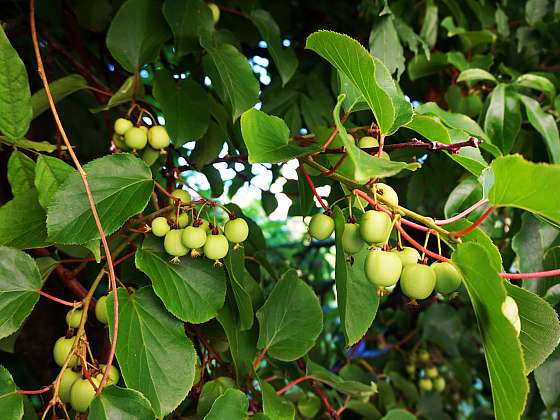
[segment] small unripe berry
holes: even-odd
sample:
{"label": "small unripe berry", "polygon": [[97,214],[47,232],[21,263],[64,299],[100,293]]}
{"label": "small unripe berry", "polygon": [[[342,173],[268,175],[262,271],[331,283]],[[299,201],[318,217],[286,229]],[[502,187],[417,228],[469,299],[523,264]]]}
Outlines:
{"label": "small unripe berry", "polygon": [[343,232],[341,241],[345,253],[349,255],[353,255],[359,252],[363,248],[364,243],[360,235],[359,229],[359,225],[354,223],[346,223]]}
{"label": "small unripe berry", "polygon": [[134,149],[142,149],[146,147],[147,143],[147,136],[145,132],[141,128],[135,127],[130,127],[124,135],[125,143],[129,148]]}
{"label": "small unripe berry", "polygon": [[365,136],[360,138],[358,143],[358,147],[362,148],[371,148],[378,147],[379,143],[377,139],[373,137],[369,136]]}
{"label": "small unripe berry", "polygon": [[388,204],[395,207],[398,206],[399,201],[398,196],[394,189],[388,185],[383,183],[375,183],[372,189],[378,197],[382,197]]}
{"label": "small unripe berry", "polygon": [[420,379],[419,383],[419,387],[421,390],[429,392],[430,391],[433,389],[433,384],[431,380],[429,379]]}
{"label": "small unripe berry", "polygon": [[249,234],[249,228],[247,222],[242,218],[236,218],[227,222],[224,227],[224,233],[227,239],[235,244],[244,242],[247,238]]}
{"label": "small unripe berry", "polygon": [[427,377],[432,379],[438,377],[439,375],[438,371],[436,367],[430,367],[426,369],[426,375]]}
{"label": "small unripe berry", "polygon": [[[118,382],[120,378],[120,371],[113,365],[112,364],[109,370],[108,379],[114,384],[118,383]],[[105,364],[100,364],[100,376],[104,373],[106,366]],[[97,379],[101,380],[101,376]]]}
{"label": "small unripe berry", "polygon": [[190,194],[186,191],[182,189],[176,189],[170,194],[174,197],[180,200],[180,205],[186,205],[190,203],[191,202],[191,198]]}
{"label": "small unripe berry", "polygon": [[209,235],[204,246],[204,253],[206,257],[212,260],[218,260],[226,256],[228,252],[229,248],[229,243],[226,237],[221,234],[216,235]]}
{"label": "small unripe berry", "polygon": [[409,264],[404,267],[402,271],[400,282],[401,289],[404,294],[411,299],[425,299],[433,292],[436,281],[436,276],[434,270],[429,266],[421,264]]}
{"label": "small unripe berry", "polygon": [[108,324],[108,316],[107,299],[107,295],[104,295],[97,300],[95,308],[95,314],[98,321],[104,324]]}
{"label": "small unripe berry", "polygon": [[161,216],[159,217],[154,218],[151,224],[151,229],[153,234],[158,237],[163,237],[169,232],[170,228],[166,218]]}
{"label": "small unripe berry", "polygon": [[71,309],[66,315],[66,322],[69,327],[73,328],[77,328],[79,327],[83,311],[80,309]]}
{"label": "small unripe berry", "polygon": [[430,354],[426,351],[424,350],[419,353],[419,360],[423,362],[428,362],[430,359]]}
{"label": "small unripe berry", "polygon": [[189,217],[188,213],[181,213],[175,220],[177,225],[180,229],[184,228],[189,225],[190,221],[190,217]]}
{"label": "small unripe berry", "polygon": [[[86,379],[81,379],[76,381],[72,387],[70,395],[70,402],[75,411],[82,412],[86,412],[95,397],[95,390],[91,383]],[[99,386],[99,380],[92,376],[91,381],[97,386]]]}
{"label": "small unripe berry", "polygon": [[168,133],[165,127],[161,126],[151,126],[148,131],[148,141],[151,147],[155,149],[162,149],[167,147],[170,143],[170,138]]}
{"label": "small unripe berry", "polygon": [[[55,343],[53,349],[53,356],[56,364],[62,367],[67,357],[70,352],[74,342],[75,337],[68,338],[64,337],[60,337]],[[78,358],[74,353],[70,358],[67,367],[71,368],[77,366],[79,362]]]}
{"label": "small unripe berry", "polygon": [[366,276],[370,282],[379,287],[388,287],[396,284],[401,274],[402,265],[399,257],[393,253],[376,249],[369,252],[366,258],[364,267]]}
{"label": "small unripe berry", "polygon": [[124,118],[119,118],[115,121],[114,125],[114,129],[115,133],[122,136],[123,135],[131,128],[133,127],[133,123],[129,120]]}
{"label": "small unripe berry", "polygon": [[460,285],[463,278],[461,274],[453,264],[449,262],[434,262],[431,266],[434,270],[436,274],[436,283],[435,290],[439,293],[443,294],[447,294],[451,293],[456,290]]}
{"label": "small unripe berry", "polygon": [[446,383],[444,378],[442,377],[436,377],[438,378],[434,379],[433,383],[435,391],[440,393],[444,391]]}
{"label": "small unripe berry", "polygon": [[501,310],[503,314],[510,322],[513,326],[515,330],[517,335],[519,336],[521,329],[521,324],[517,304],[515,300],[509,296],[507,296],[501,306]]}
{"label": "small unripe berry", "polygon": [[218,6],[216,4],[212,3],[207,3],[207,4],[211,11],[212,15],[212,19],[215,24],[218,23],[218,22],[220,18],[220,10]]}
{"label": "small unripe berry", "polygon": [[334,222],[332,218],[328,216],[323,213],[319,213],[312,217],[309,225],[309,232],[314,239],[320,240],[324,240],[330,237],[334,230]]}
{"label": "small unripe berry", "polygon": [[390,251],[398,255],[401,260],[403,267],[409,264],[417,264],[421,257],[419,253],[415,248],[409,247],[404,247],[400,250],[396,249],[396,248]]}
{"label": "small unripe berry", "polygon": [[179,257],[183,256],[187,254],[189,250],[183,245],[182,240],[182,229],[171,229],[166,235],[164,241],[164,248],[166,252],[170,255],[175,257]]}
{"label": "small unripe berry", "polygon": [[360,235],[365,242],[369,244],[380,243],[384,243],[389,236],[392,228],[392,222],[390,217],[384,212],[373,210],[369,210],[365,212],[360,221]]}
{"label": "small unripe berry", "polygon": [[61,400],[66,403],[70,401],[70,395],[71,389],[73,385],[77,380],[81,379],[81,375],[69,368],[66,368],[63,373],[60,380],[59,391],[59,395]]}
{"label": "small unripe berry", "polygon": [[207,238],[207,233],[202,225],[198,227],[189,226],[184,229],[181,238],[184,246],[190,249],[197,249],[203,247],[206,242]]}

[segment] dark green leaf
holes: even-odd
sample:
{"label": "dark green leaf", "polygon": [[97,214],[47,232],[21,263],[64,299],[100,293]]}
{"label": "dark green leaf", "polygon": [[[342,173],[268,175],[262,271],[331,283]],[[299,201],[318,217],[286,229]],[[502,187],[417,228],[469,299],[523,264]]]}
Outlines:
{"label": "dark green leaf", "polygon": [[416,416],[409,412],[403,409],[392,409],[387,412],[387,414],[380,420],[416,420],[417,418]]}
{"label": "dark green leaf", "polygon": [[558,380],[560,373],[560,345],[548,358],[542,365],[535,369],[535,380],[544,404],[549,408],[557,407],[558,403],[560,400],[560,383]]}
{"label": "dark green leaf", "polygon": [[215,400],[228,389],[235,387],[235,382],[229,377],[219,377],[204,383],[198,402],[197,409],[197,415],[200,419],[207,414]]}
{"label": "dark green leaf", "polygon": [[225,266],[227,270],[229,282],[232,289],[238,310],[240,322],[240,328],[242,331],[252,328],[254,315],[251,297],[245,286],[246,280],[249,274],[245,268],[245,255],[243,247],[239,247],[238,249],[230,249],[227,256],[224,259]]}
{"label": "dark green leaf", "polygon": [[446,54],[438,52],[434,52],[429,56],[421,55],[417,55],[408,62],[407,71],[409,78],[413,81],[430,75],[436,73],[445,68],[448,67],[448,58]]}
{"label": "dark green leaf", "polygon": [[[24,138],[16,139],[10,139],[4,136],[0,136],[0,144],[5,144],[23,149],[49,153],[57,150],[57,146],[53,144],[46,141],[38,142],[40,141],[32,141]],[[62,145],[61,149],[66,149],[66,147]]]}
{"label": "dark green leaf", "polygon": [[528,88],[540,91],[545,93],[552,102],[556,96],[556,88],[554,84],[547,78],[536,74],[527,73],[520,76],[514,81],[514,85]]}
{"label": "dark green leaf", "polygon": [[368,385],[355,381],[349,380],[345,380],[338,375],[319,365],[308,359],[306,366],[307,375],[311,376],[318,381],[326,384],[340,392],[357,398],[366,400],[378,391],[376,384],[372,382]]}
{"label": "dark green leaf", "polygon": [[267,382],[263,380],[259,381],[262,390],[263,410],[266,415],[271,419],[280,420],[293,420],[295,416],[295,407],[290,401],[283,397],[276,394],[276,390]]}
{"label": "dark green leaf", "polygon": [[129,76],[114,94],[110,98],[106,105],[96,108],[89,110],[93,113],[95,113],[108,110],[119,105],[127,103],[137,96],[142,97],[144,92],[144,88],[142,84],[139,84],[137,78],[134,76]]}
{"label": "dark green leaf", "polygon": [[30,158],[24,154],[16,150],[10,156],[8,162],[7,177],[11,187],[13,195],[18,195],[19,193],[26,192],[29,190],[34,188],[35,168],[35,162]]}
{"label": "dark green leaf", "polygon": [[116,386],[109,386],[104,388],[102,393],[94,399],[89,410],[89,420],[113,420],[118,419],[151,420],[156,419],[149,401],[139,392],[132,389],[121,388]]}
{"label": "dark green leaf", "polygon": [[27,71],[24,64],[11,44],[4,31],[3,27],[0,27],[0,67],[2,70],[0,73],[0,131],[10,139],[18,139],[23,137],[27,133],[32,117],[31,96],[28,81]]}
{"label": "dark green leaf", "polygon": [[340,314],[341,322],[346,341],[346,346],[351,346],[364,336],[374,319],[379,305],[379,299],[376,288],[366,277],[363,269],[365,258],[369,252],[365,244],[360,252],[355,255],[352,264],[348,261],[342,245],[342,238],[345,222],[344,216],[339,208],[335,207],[334,211],[336,247],[336,266],[335,275],[338,307]]}
{"label": "dark green leaf", "polygon": [[437,40],[439,18],[438,20],[438,8],[433,1],[426,1],[426,9],[420,35],[426,42],[429,48],[433,48]]}
{"label": "dark green leaf", "polygon": [[42,207],[46,210],[56,192],[63,183],[74,170],[72,167],[60,159],[55,158],[43,155],[40,155],[36,162],[34,183],[38,193],[38,198]]}
{"label": "dark green leaf", "polygon": [[112,55],[124,69],[131,73],[138,71],[140,67],[156,58],[162,45],[171,35],[167,24],[162,14],[160,1],[155,0],[127,0],[120,8],[114,17],[107,32],[107,46]]}
{"label": "dark green leaf", "polygon": [[289,160],[319,150],[320,145],[308,146],[299,146],[294,142],[289,140],[289,129],[283,120],[279,118],[255,109],[252,109],[243,113],[241,117],[241,129],[243,137],[249,153],[249,163],[276,163]]}
{"label": "dark green leaf", "polygon": [[[101,222],[106,235],[110,235],[123,225],[130,217],[142,211],[149,201],[153,188],[152,174],[147,165],[140,159],[126,153],[105,156],[92,161],[84,166],[92,193]],[[48,207],[47,225],[50,239],[60,244],[81,244],[100,237],[92,215],[87,196],[80,175],[75,171],[69,176],[56,193]],[[70,207],[67,203],[74,203]]]}
{"label": "dark green leaf", "polygon": [[519,132],[521,125],[521,116],[519,102],[516,96],[512,94],[506,85],[499,83],[489,96],[489,105],[485,116],[484,127],[485,131],[491,139],[493,144],[500,148],[504,154],[508,154],[512,147]]}
{"label": "dark green leaf", "polygon": [[496,79],[492,74],[485,70],[477,68],[470,68],[462,71],[459,75],[457,79],[458,82],[471,82],[488,81],[492,82],[496,84],[498,83]]}
{"label": "dark green leaf", "polygon": [[40,273],[33,259],[24,252],[11,248],[0,246],[0,318],[3,322],[0,326],[0,338],[4,338],[16,332],[31,312],[39,299],[39,292],[43,283]]}
{"label": "dark green leaf", "polygon": [[184,322],[199,323],[205,322],[216,316],[219,309],[223,306],[226,289],[226,282],[223,268],[214,266],[212,261],[205,258],[192,258],[185,255],[178,264],[169,262],[170,256],[163,250],[162,241],[153,236],[144,239],[143,247],[136,252],[136,267],[150,277],[155,292],[163,302],[168,311]]}
{"label": "dark green leaf", "polygon": [[280,29],[269,12],[258,8],[250,13],[250,18],[259,31],[263,40],[267,43],[267,47],[277,68],[282,80],[282,85],[286,85],[294,74],[298,66],[298,60],[293,49],[287,48],[283,48],[280,36]]}
{"label": "dark green leaf", "polygon": [[405,69],[405,61],[404,52],[397,32],[394,23],[393,15],[386,15],[379,18],[370,33],[369,40],[369,47],[370,53],[384,63],[392,75],[396,70],[398,79]]}
{"label": "dark green leaf", "polygon": [[[150,287],[143,287],[129,295],[127,289],[118,289],[119,311],[119,332],[116,350],[116,355],[122,375],[127,387],[141,392],[150,402],[157,417],[162,417],[175,409],[186,396],[193,384],[196,353],[191,342],[185,335],[183,323],[170,315]],[[113,295],[107,301],[110,337],[113,338]]]}
{"label": "dark green leaf", "polygon": [[529,25],[533,26],[543,20],[547,13],[549,0],[528,0],[525,4],[525,17]]}
{"label": "dark green leaf", "polygon": [[261,194],[261,203],[264,210],[268,217],[269,216],[278,208],[278,202],[274,194],[273,194],[268,191],[263,191]]}
{"label": "dark green leaf", "polygon": [[197,141],[194,149],[190,156],[190,160],[192,160],[197,167],[201,168],[216,159],[222,149],[227,137],[227,135],[219,125],[212,120],[209,125],[205,135],[201,139]]}
{"label": "dark green leaf", "polygon": [[[57,103],[73,93],[86,88],[87,87],[87,83],[84,77],[78,74],[71,74],[58,79],[53,82],[49,83],[49,87],[52,96],[55,103]],[[32,94],[31,102],[33,113],[33,118],[35,118],[50,108],[44,88]]]}
{"label": "dark green leaf", "polygon": [[157,72],[154,78],[153,94],[155,98],[161,106],[165,120],[165,126],[174,144],[179,147],[190,141],[200,139],[207,130],[210,116],[210,110],[208,96],[203,88],[193,80],[189,79],[176,83],[169,72],[170,71],[164,70]]}
{"label": "dark green leaf", "polygon": [[257,348],[267,350],[270,356],[283,361],[292,361],[306,354],[314,344],[322,329],[323,319],[322,311],[317,297],[311,288],[298,277],[296,271],[290,270],[285,273],[275,286],[265,303],[256,313],[260,328]]}
{"label": "dark green leaf", "polygon": [[446,218],[454,216],[474,204],[482,198],[482,186],[476,178],[472,177],[468,177],[459,183],[450,193],[445,204],[444,210],[444,214]]}
{"label": "dark green leaf", "polygon": [[244,393],[237,389],[229,388],[219,397],[215,400],[209,412],[204,418],[204,420],[222,420],[226,418],[233,420],[244,420],[246,417],[249,404],[248,398]]}
{"label": "dark green leaf", "polygon": [[6,420],[21,420],[24,414],[23,395],[16,393],[17,388],[9,371],[4,367],[0,365],[0,411],[2,414],[2,418]]}
{"label": "dark green leaf", "polygon": [[458,245],[453,254],[453,260],[464,274],[464,282],[470,297],[474,309],[484,345],[485,355],[491,382],[495,416],[497,420],[506,420],[519,418],[524,408],[528,390],[528,383],[525,377],[523,356],[520,343],[512,324],[506,319],[501,310],[501,305],[507,296],[503,281],[499,276],[500,265],[490,259],[490,255],[482,245],[470,242]]}

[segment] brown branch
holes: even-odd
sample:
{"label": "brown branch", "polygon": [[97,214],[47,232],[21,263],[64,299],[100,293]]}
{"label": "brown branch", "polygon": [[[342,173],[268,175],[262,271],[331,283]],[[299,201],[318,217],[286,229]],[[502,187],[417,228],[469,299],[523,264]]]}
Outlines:
{"label": "brown branch", "polygon": [[100,220],[89,184],[86,173],[82,167],[74,151],[70,141],[63,127],[50,90],[41,55],[38,38],[35,16],[35,0],[30,0],[30,12],[31,32],[34,49],[37,61],[39,75],[43,84],[48,101],[59,132],[66,146],[74,164],[80,175],[87,195],[90,207],[106,255],[110,282],[114,297],[114,303],[113,307],[114,311],[113,339],[111,345],[111,350],[107,361],[107,365],[96,394],[99,395],[107,380],[108,374],[113,361],[118,335],[118,303],[116,279],[110,248]]}
{"label": "brown branch", "polygon": [[[84,287],[76,278],[72,271],[67,269],[60,264],[57,264],[54,270],[58,277],[62,282],[74,295],[80,299],[82,299],[87,295],[87,291]],[[46,257],[51,255],[48,250],[44,248],[35,249],[35,253],[41,256]]]}
{"label": "brown branch", "polygon": [[[467,141],[460,142],[449,144],[438,142],[426,142],[413,137],[409,142],[384,145],[383,150],[387,151],[394,150],[412,148],[424,149],[438,151],[447,151],[451,153],[457,153],[462,147],[473,147],[478,148],[482,142],[482,141],[474,137],[470,137]],[[330,154],[338,154],[345,153],[344,148],[325,149],[325,153]],[[371,148],[364,148],[361,150],[373,155],[379,151],[380,147],[375,147]]]}

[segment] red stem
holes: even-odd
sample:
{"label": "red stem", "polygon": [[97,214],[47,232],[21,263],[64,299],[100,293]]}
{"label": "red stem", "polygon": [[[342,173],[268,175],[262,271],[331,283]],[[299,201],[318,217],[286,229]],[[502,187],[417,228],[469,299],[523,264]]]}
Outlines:
{"label": "red stem", "polygon": [[495,209],[493,206],[488,209],[471,225],[465,229],[461,231],[452,233],[454,237],[460,237],[464,236],[468,234],[478,227],[481,223],[489,217]]}
{"label": "red stem", "polygon": [[385,135],[381,134],[379,140],[379,146],[377,154],[378,158],[381,158],[383,150],[384,145]]}
{"label": "red stem", "polygon": [[257,358],[253,363],[253,368],[256,369],[258,368],[261,362],[264,358],[266,355],[268,351],[268,349],[266,346],[261,352]]}
{"label": "red stem", "polygon": [[311,376],[305,375],[291,382],[276,392],[277,395],[281,395],[289,389],[298,384],[305,381],[313,379],[313,377]]}
{"label": "red stem", "polygon": [[446,262],[450,261],[449,259],[431,251],[427,249],[420,244],[411,237],[402,227],[399,223],[395,223],[395,226],[399,231],[404,238],[411,244],[420,251],[424,252],[426,255],[430,256],[435,259],[441,261],[446,261]]}
{"label": "red stem", "polygon": [[488,199],[484,198],[462,212],[450,218],[441,220],[435,220],[435,224],[440,225],[444,225],[452,223],[458,220],[463,218],[485,204],[488,203]]}
{"label": "red stem", "polygon": [[552,270],[538,272],[522,273],[500,273],[501,278],[516,279],[514,280],[521,279],[529,279],[545,277],[560,276],[560,269],[556,269]]}
{"label": "red stem", "polygon": [[334,128],[334,129],[330,136],[327,140],[323,146],[323,150],[327,149],[328,147],[332,142],[338,133],[338,128]]}
{"label": "red stem", "polygon": [[321,196],[317,192],[313,182],[304,167],[302,162],[300,160],[299,165],[299,167],[305,178],[310,188],[314,195],[317,199],[322,208],[327,212],[328,208],[324,202]]}
{"label": "red stem", "polygon": [[37,290],[37,291],[40,295],[45,297],[51,300],[61,304],[64,305],[74,307],[76,306],[74,302],[70,302],[56,297],[49,294],[41,290]]}
{"label": "red stem", "polygon": [[115,261],[114,265],[115,267],[117,266],[123,262],[127,259],[135,255],[136,251],[136,249],[127,254]]}
{"label": "red stem", "polygon": [[45,393],[51,389],[51,386],[47,386],[36,390],[19,390],[21,389],[16,390],[17,395],[18,394],[33,395]]}

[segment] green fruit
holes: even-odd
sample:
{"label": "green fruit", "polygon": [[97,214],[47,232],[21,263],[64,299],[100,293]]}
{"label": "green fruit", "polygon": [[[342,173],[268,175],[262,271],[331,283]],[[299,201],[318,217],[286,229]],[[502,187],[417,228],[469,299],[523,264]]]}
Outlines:
{"label": "green fruit", "polygon": [[[109,380],[114,384],[118,383],[118,382],[120,378],[120,371],[113,365],[112,364],[109,370],[108,379]],[[101,375],[104,373],[106,366],[105,364],[100,364],[100,373]],[[97,378],[101,381],[101,377]]]}
{"label": "green fruit", "polygon": [[180,200],[180,205],[186,205],[190,203],[191,202],[191,198],[190,194],[186,191],[182,189],[176,189],[170,194],[174,197]]}
{"label": "green fruit", "polygon": [[126,151],[130,150],[128,146],[127,147],[124,141],[124,137],[115,133],[114,133],[112,137],[112,141],[118,149]]}
{"label": "green fruit", "polygon": [[369,252],[365,260],[365,272],[366,276],[370,282],[379,287],[388,287],[396,284],[401,274],[402,265],[399,257],[393,253],[376,249]]}
{"label": "green fruit", "polygon": [[347,138],[350,142],[354,143],[355,141],[355,139],[352,134],[348,133],[347,134]]}
{"label": "green fruit", "polygon": [[384,243],[389,236],[392,228],[392,222],[390,217],[386,213],[374,210],[368,210],[363,215],[360,221],[360,235],[365,242],[369,244],[380,243]]}
{"label": "green fruit", "polygon": [[421,264],[409,264],[403,268],[400,280],[401,289],[404,294],[411,299],[425,299],[433,292],[436,282],[436,275],[433,269],[429,266]]}
{"label": "green fruit", "polygon": [[189,249],[184,246],[182,242],[182,229],[171,229],[166,235],[164,241],[164,248],[167,253],[172,256],[176,257],[180,257],[185,255],[188,253]]}
{"label": "green fruit", "polygon": [[420,379],[419,383],[418,384],[420,389],[424,391],[431,391],[433,388],[433,384],[431,380],[429,379]]}
{"label": "green fruit", "polygon": [[209,235],[204,246],[204,253],[206,257],[212,260],[218,260],[226,256],[228,252],[229,248],[229,243],[226,237],[221,234],[216,235]]}
{"label": "green fruit", "polygon": [[114,130],[117,135],[124,135],[129,129],[133,127],[133,123],[129,120],[124,118],[119,118],[115,121],[114,126]]}
{"label": "green fruit", "polygon": [[154,218],[151,224],[151,229],[153,234],[158,237],[163,237],[169,232],[170,228],[166,218],[161,216],[159,217]]}
{"label": "green fruit", "polygon": [[420,254],[415,248],[409,247],[404,247],[400,250],[396,249],[396,248],[390,251],[398,255],[401,260],[403,267],[409,264],[416,264],[421,258]]}
{"label": "green fruit", "polygon": [[390,156],[387,152],[383,151],[382,151],[381,155],[381,159],[387,160],[390,161]]}
{"label": "green fruit", "polygon": [[125,143],[129,148],[134,149],[142,149],[146,147],[147,143],[147,136],[144,130],[140,128],[136,127],[130,127],[124,135]]}
{"label": "green fruit", "polygon": [[224,233],[227,239],[235,244],[244,242],[247,238],[249,234],[249,228],[247,222],[242,218],[236,218],[227,222],[224,227]]}
{"label": "green fruit", "polygon": [[430,367],[426,369],[426,376],[429,378],[433,379],[438,377],[439,375],[438,371],[436,367]]}
{"label": "green fruit", "polygon": [[462,276],[455,266],[449,262],[434,262],[431,266],[434,270],[436,274],[436,283],[435,290],[442,294],[448,294],[454,291],[459,287],[462,282]]}
{"label": "green fruit", "polygon": [[181,229],[182,229],[188,226],[190,222],[190,218],[188,214],[189,213],[182,213],[175,219],[177,226]]}
{"label": "green fruit", "polygon": [[[76,411],[81,412],[86,412],[88,409],[95,396],[96,391],[89,381],[86,379],[80,379],[75,382],[71,389],[70,398],[70,404]],[[97,386],[99,386],[99,379],[92,377],[91,380]]]}
{"label": "green fruit", "polygon": [[446,389],[445,388],[446,383],[444,378],[442,377],[437,377],[439,378],[434,379],[433,383],[435,391],[438,392],[442,392]]}
{"label": "green fruit", "polygon": [[197,249],[204,246],[206,242],[207,238],[207,233],[203,226],[196,227],[192,226],[187,226],[183,231],[181,238],[184,246],[190,249]]}
{"label": "green fruit", "polygon": [[358,253],[362,248],[364,244],[359,231],[360,229],[358,224],[352,223],[345,223],[344,229],[341,240],[343,248],[346,254],[352,255]]}
{"label": "green fruit", "polygon": [[[197,225],[205,230],[207,234],[212,234],[209,221],[205,219],[197,219],[201,222],[199,223],[201,224]],[[194,223],[193,224],[194,226]]]}
{"label": "green fruit", "polygon": [[148,129],[148,141],[151,147],[155,149],[162,149],[167,147],[170,143],[170,138],[168,133],[165,127],[161,126],[153,126]]}
{"label": "green fruit", "polygon": [[407,373],[411,376],[414,376],[416,372],[416,366],[414,365],[407,365],[406,368]]}
{"label": "green fruit", "polygon": [[97,300],[95,308],[95,314],[98,321],[104,324],[108,324],[107,299],[107,295],[104,295]]}
{"label": "green fruit", "polygon": [[399,202],[398,196],[394,189],[388,185],[383,183],[377,183],[373,185],[373,189],[378,197],[382,197],[386,203],[393,207],[397,207]]}
{"label": "green fruit", "polygon": [[69,368],[66,368],[63,373],[60,380],[59,391],[59,395],[62,401],[66,403],[70,401],[70,395],[71,389],[74,383],[81,378],[81,375]]}
{"label": "green fruit", "polygon": [[[74,337],[68,338],[64,337],[60,337],[55,343],[53,349],[53,356],[56,364],[62,367],[67,357],[70,352],[75,339]],[[79,362],[78,358],[75,354],[70,357],[67,367],[71,368],[77,366]]]}
{"label": "green fruit", "polygon": [[73,328],[77,328],[79,327],[83,311],[80,309],[71,309],[66,315],[66,322],[69,327]]}
{"label": "green fruit", "polygon": [[506,296],[505,300],[504,301],[501,306],[501,310],[503,314],[509,321],[513,323],[519,317],[518,308],[518,307],[515,300],[509,296]]}
{"label": "green fruit", "polygon": [[324,240],[330,237],[334,230],[334,221],[331,217],[324,214],[325,213],[321,213],[313,216],[311,219],[309,226],[309,232],[314,239],[320,240]]}
{"label": "green fruit", "polygon": [[424,350],[419,353],[419,360],[423,362],[428,362],[430,359],[430,354],[426,351]]}
{"label": "green fruit", "polygon": [[362,148],[372,148],[380,146],[378,140],[373,137],[369,136],[364,136],[359,139],[358,143],[358,147]]}
{"label": "green fruit", "polygon": [[213,3],[209,3],[207,4],[211,11],[212,15],[212,19],[215,24],[218,23],[220,16],[220,11],[219,7],[215,4]]}

